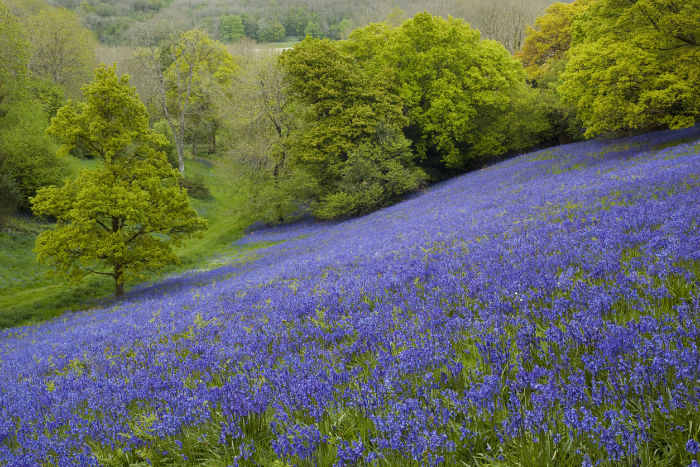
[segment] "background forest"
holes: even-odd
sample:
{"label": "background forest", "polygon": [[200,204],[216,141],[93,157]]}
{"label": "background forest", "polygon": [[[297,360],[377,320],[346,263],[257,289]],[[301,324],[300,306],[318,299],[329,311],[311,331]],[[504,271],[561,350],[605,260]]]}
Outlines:
{"label": "background forest", "polygon": [[[629,135],[656,129],[692,127],[697,122],[700,103],[700,2],[589,0],[550,4],[546,1],[334,2],[327,1],[213,2],[134,0],[128,2],[0,0],[0,199],[1,251],[0,326],[43,317],[105,293],[105,283],[95,279],[78,286],[44,278],[47,270],[65,276],[55,264],[37,265],[32,250],[35,238],[55,225],[56,216],[33,217],[33,202],[42,188],[72,183],[101,162],[92,140],[75,137],[91,125],[66,116],[84,115],[87,89],[98,63],[116,63],[116,75],[126,74],[144,106],[148,147],[165,155],[198,213],[210,223],[203,239],[177,250],[186,267],[208,267],[204,258],[242,252],[225,248],[250,225],[284,223],[300,218],[339,219],[375,211],[433,183],[529,149],[604,135]],[[150,279],[166,263],[154,261],[138,280]]]}

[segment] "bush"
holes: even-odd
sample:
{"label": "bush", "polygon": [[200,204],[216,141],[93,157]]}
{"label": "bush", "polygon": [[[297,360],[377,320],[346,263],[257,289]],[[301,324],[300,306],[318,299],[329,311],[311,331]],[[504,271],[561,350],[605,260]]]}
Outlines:
{"label": "bush", "polygon": [[7,220],[15,211],[19,197],[19,193],[13,181],[4,174],[0,173],[0,227],[4,226]]}
{"label": "bush", "polygon": [[44,186],[61,184],[71,173],[69,162],[56,156],[57,146],[45,132],[47,126],[45,117],[32,102],[18,103],[10,109],[0,126],[0,144],[4,152],[4,160],[0,169],[5,178],[14,184],[17,194],[17,205],[19,209],[29,210],[29,198],[35,195],[38,189]]}
{"label": "bush", "polygon": [[202,177],[198,175],[188,175],[181,178],[179,182],[181,187],[186,189],[190,197],[197,199],[204,200],[211,199],[212,197],[211,193],[206,186],[204,181]]}

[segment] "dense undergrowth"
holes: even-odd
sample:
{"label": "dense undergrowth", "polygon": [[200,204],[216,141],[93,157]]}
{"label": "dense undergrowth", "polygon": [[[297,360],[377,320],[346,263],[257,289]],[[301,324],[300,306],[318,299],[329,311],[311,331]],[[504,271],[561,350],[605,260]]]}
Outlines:
{"label": "dense undergrowth", "polygon": [[304,224],[251,234],[237,246],[266,244],[246,261],[141,289],[121,304],[68,315],[46,323],[0,331],[0,463],[11,466],[40,465],[266,466],[443,465],[486,466],[686,466],[698,460],[700,385],[700,150],[697,128],[612,141],[592,141],[530,153],[435,186],[420,196],[359,219],[333,224]]}

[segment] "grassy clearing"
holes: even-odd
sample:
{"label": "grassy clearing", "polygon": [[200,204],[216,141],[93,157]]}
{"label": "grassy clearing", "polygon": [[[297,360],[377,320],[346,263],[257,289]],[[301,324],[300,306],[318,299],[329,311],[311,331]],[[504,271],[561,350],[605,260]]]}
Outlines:
{"label": "grassy clearing", "polygon": [[[47,268],[36,262],[33,249],[36,236],[52,225],[46,222],[27,218],[16,218],[7,232],[0,232],[0,328],[32,323],[56,317],[68,310],[83,309],[111,298],[113,284],[109,278],[91,277],[78,284],[72,284],[60,279],[47,277]],[[209,228],[201,239],[193,239],[178,250],[182,264],[152,274],[146,282],[156,281],[164,276],[190,269],[208,269],[249,258],[250,250],[266,246],[262,244],[239,247],[230,244],[242,235],[244,228],[253,221],[245,207],[247,188],[221,170],[217,170],[218,160],[199,159],[186,161],[186,173],[201,177],[212,194],[211,200],[190,199],[199,214],[208,220]],[[91,162],[80,162],[81,167],[88,167]]]}

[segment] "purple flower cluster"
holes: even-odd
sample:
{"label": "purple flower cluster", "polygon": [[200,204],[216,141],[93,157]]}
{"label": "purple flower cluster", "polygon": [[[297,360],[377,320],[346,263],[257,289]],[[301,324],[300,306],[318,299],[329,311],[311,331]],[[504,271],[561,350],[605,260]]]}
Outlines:
{"label": "purple flower cluster", "polygon": [[[97,465],[108,452],[144,452],[163,440],[172,440],[167,455],[183,456],[186,429],[211,425],[215,444],[235,446],[235,465],[266,449],[298,465],[330,452],[337,466],[371,464],[382,459],[395,466],[403,459],[427,465],[450,465],[477,452],[498,460],[509,443],[573,440],[580,464],[634,457],[655,434],[649,427],[657,418],[698,411],[700,404],[700,158],[697,127],[680,133],[664,132],[624,140],[581,143],[530,153],[438,185],[419,196],[368,216],[336,224],[307,225],[251,234],[245,242],[276,241],[256,261],[172,280],[169,285],[145,289],[121,304],[65,316],[46,323],[0,331],[0,464],[15,467],[30,465]],[[251,435],[255,423],[268,432],[266,446]],[[678,452],[697,453],[699,445],[692,439]],[[691,142],[663,148],[680,137]]]}

